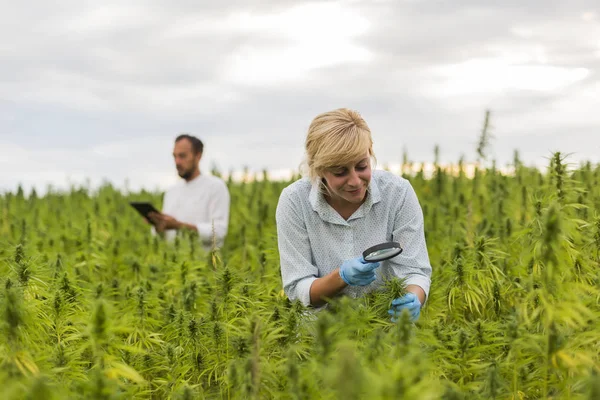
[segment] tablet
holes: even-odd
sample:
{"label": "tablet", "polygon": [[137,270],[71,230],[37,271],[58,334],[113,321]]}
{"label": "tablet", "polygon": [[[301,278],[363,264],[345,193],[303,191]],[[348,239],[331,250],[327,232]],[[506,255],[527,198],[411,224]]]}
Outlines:
{"label": "tablet", "polygon": [[148,202],[130,202],[130,205],[137,210],[139,214],[146,218],[151,224],[153,222],[149,220],[148,214],[151,212],[161,213],[150,203]]}

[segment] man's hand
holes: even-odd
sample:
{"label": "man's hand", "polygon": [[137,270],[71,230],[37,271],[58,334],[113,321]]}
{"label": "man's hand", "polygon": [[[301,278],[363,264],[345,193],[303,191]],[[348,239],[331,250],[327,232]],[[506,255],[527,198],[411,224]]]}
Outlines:
{"label": "man's hand", "polygon": [[166,230],[177,229],[181,229],[182,223],[177,220],[173,217],[162,213],[150,212],[148,216],[150,220],[154,225],[157,232],[161,233]]}

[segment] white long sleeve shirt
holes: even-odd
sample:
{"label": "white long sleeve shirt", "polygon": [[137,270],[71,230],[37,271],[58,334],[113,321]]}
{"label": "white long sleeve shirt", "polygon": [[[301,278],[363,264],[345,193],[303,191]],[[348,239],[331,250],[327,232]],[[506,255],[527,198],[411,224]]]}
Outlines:
{"label": "white long sleeve shirt", "polygon": [[374,170],[365,201],[348,220],[344,220],[327,202],[316,186],[306,178],[294,182],[282,191],[276,211],[276,218],[281,268],[284,291],[291,301],[298,299],[306,306],[310,305],[310,287],[315,280],[328,274],[342,265],[343,261],[362,256],[363,251],[372,246],[386,241],[398,241],[403,249],[401,254],[389,260],[382,261],[380,267],[376,269],[376,281],[367,286],[347,286],[341,293],[354,297],[373,291],[382,285],[384,279],[394,276],[406,279],[406,284],[414,284],[422,288],[428,298],[432,270],[429,259],[424,235],[422,211],[415,192],[408,180],[386,171]]}
{"label": "white long sleeve shirt", "polygon": [[[196,226],[201,241],[206,251],[212,247],[213,227],[217,245],[222,246],[228,230],[230,207],[230,195],[225,182],[221,179],[212,175],[202,174],[188,182],[182,180],[165,192],[162,212],[173,217],[179,221]],[[176,230],[166,230],[166,237],[169,241],[176,237]]]}

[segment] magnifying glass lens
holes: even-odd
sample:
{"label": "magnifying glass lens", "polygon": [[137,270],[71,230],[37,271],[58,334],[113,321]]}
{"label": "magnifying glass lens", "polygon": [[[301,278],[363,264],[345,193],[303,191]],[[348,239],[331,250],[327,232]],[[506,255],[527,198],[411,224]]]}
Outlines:
{"label": "magnifying glass lens", "polygon": [[373,262],[386,260],[394,257],[400,254],[403,250],[398,242],[386,242],[372,247],[368,249],[363,252],[363,257],[365,261]]}
{"label": "magnifying glass lens", "polygon": [[385,257],[388,255],[392,254],[396,254],[396,249],[390,249],[388,250],[381,250],[373,252],[369,255],[369,258],[374,258]]}

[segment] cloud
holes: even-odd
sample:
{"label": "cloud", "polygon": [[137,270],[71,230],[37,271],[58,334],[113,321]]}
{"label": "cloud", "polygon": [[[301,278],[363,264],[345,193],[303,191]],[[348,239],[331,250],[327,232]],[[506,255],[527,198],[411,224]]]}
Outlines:
{"label": "cloud", "polygon": [[251,85],[276,85],[283,82],[296,81],[304,82],[312,70],[356,63],[367,63],[373,58],[369,50],[356,44],[351,40],[366,33],[370,25],[369,21],[354,10],[339,3],[308,3],[298,5],[279,12],[260,15],[250,13],[234,14],[228,24],[231,30],[246,35],[254,35],[267,38],[278,38],[277,43],[253,43],[245,45],[234,52],[229,59],[230,67],[223,76],[223,80],[242,86]]}
{"label": "cloud", "polygon": [[[125,140],[112,142],[78,151],[53,148],[33,149],[0,141],[0,169],[5,172],[0,175],[0,188],[15,187],[19,184],[26,188],[36,187],[39,193],[44,193],[49,186],[59,190],[69,189],[70,185],[96,187],[108,181],[120,188],[128,187],[135,191],[142,188],[155,189],[163,189],[175,183],[178,178],[170,157],[171,142],[160,138],[152,137],[141,143],[137,140]],[[160,158],[148,159],[147,154],[161,154]]]}
{"label": "cloud", "polygon": [[506,2],[492,4],[471,0],[426,2],[422,1],[238,1],[178,1],[176,7],[166,1],[155,0],[144,2],[38,2],[35,7],[15,2],[6,5],[0,19],[0,162],[0,188],[14,188],[18,182],[66,182],[67,177],[102,179],[161,187],[172,181],[171,144],[177,132],[197,133],[206,143],[206,168],[213,162],[223,170],[249,168],[294,169],[302,159],[303,139],[311,119],[319,112],[338,107],[358,108],[372,128],[379,161],[398,163],[405,148],[414,161],[431,160],[436,143],[445,161],[457,161],[461,154],[472,158],[485,110],[491,108],[495,137],[492,150],[500,162],[508,162],[517,146],[530,162],[543,162],[550,148],[560,148],[597,161],[600,153],[599,116],[600,26],[596,4],[592,1]]}

